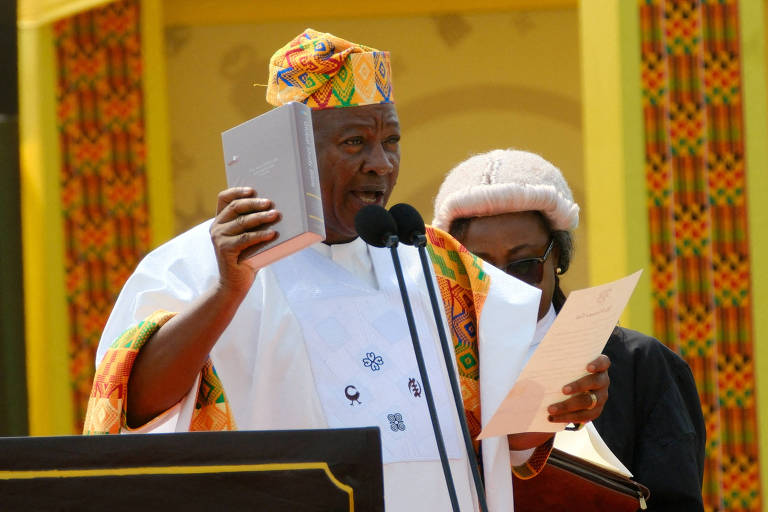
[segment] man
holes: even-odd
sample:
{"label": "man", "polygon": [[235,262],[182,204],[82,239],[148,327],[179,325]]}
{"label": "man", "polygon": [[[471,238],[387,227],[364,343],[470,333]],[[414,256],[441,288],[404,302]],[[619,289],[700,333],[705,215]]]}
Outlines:
{"label": "man", "polygon": [[[282,215],[278,206],[251,189],[230,189],[220,192],[216,218],[190,230],[148,255],[123,289],[105,330],[96,359],[100,361],[84,430],[90,433],[110,433],[141,426],[139,431],[318,428],[375,425],[381,426],[386,503],[393,510],[446,510],[450,507],[423,397],[407,384],[418,375],[388,252],[367,247],[356,235],[354,215],[366,204],[386,205],[398,176],[400,127],[393,101],[388,54],[308,29],[272,56],[267,100],[274,105],[300,100],[313,108],[313,124],[326,228],[326,241],[259,270],[237,260],[241,251],[279,236],[270,226]],[[400,250],[457,491],[463,511],[474,507],[470,473],[437,344],[437,335],[415,250]],[[479,327],[499,331],[498,347],[510,346],[494,361],[481,364],[479,399],[493,387],[492,381],[512,383],[530,352],[538,294],[512,278],[506,287],[518,298],[508,300],[506,317]],[[519,435],[482,442],[489,502],[493,510],[511,510],[510,448],[529,451],[540,445],[544,455],[526,468],[535,473],[546,459],[551,435]],[[607,397],[607,357],[590,362],[591,374],[569,385],[572,397],[551,407],[554,422],[588,421],[598,415]],[[479,423],[479,400],[466,407]],[[446,235],[432,233],[445,245],[457,244]],[[131,401],[110,390],[126,387]],[[128,383],[109,379],[123,374]],[[120,338],[122,330],[141,322]]]}

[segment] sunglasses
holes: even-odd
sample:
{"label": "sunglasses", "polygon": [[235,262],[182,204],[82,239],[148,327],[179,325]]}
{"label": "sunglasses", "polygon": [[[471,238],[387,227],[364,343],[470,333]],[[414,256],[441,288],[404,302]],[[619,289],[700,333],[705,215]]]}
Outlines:
{"label": "sunglasses", "polygon": [[535,258],[527,258],[511,262],[504,267],[504,271],[508,274],[513,276],[531,285],[537,285],[542,281],[543,277],[544,264],[548,258],[554,246],[554,239],[551,239],[543,256]]}

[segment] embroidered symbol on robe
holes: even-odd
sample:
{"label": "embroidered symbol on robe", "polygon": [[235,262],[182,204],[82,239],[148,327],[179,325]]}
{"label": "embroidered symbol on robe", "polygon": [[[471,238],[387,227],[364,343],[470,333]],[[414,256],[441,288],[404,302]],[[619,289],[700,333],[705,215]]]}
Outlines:
{"label": "embroidered symbol on robe", "polygon": [[421,387],[418,381],[414,378],[410,378],[408,383],[408,387],[410,391],[413,395],[415,397],[420,397],[422,392]]}
{"label": "embroidered symbol on robe", "polygon": [[391,430],[395,432],[400,431],[405,431],[406,427],[401,414],[399,412],[394,414],[388,414],[387,418],[389,419],[390,425]]}
{"label": "embroidered symbol on robe", "polygon": [[350,405],[353,406],[355,401],[356,403],[361,404],[360,400],[359,402],[360,393],[354,386],[350,385],[345,388],[345,394],[346,398],[350,400]]}
{"label": "embroidered symbol on robe", "polygon": [[369,367],[373,371],[378,371],[383,364],[383,360],[381,356],[377,356],[372,352],[365,353],[367,357],[362,360],[365,367]]}

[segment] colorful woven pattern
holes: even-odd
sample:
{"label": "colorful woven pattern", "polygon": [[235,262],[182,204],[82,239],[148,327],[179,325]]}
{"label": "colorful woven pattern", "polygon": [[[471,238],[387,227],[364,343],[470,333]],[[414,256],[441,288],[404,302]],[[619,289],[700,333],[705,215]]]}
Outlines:
{"label": "colorful woven pattern", "polygon": [[118,2],[55,23],[53,29],[58,69],[57,112],[62,161],[60,182],[66,256],[65,265],[70,332],[70,369],[77,430],[81,429],[90,389],[95,350],[109,313],[124,282],[149,248],[150,240],[146,186],[143,99],[141,84],[142,66],[139,30],[139,1],[130,0]]}
{"label": "colorful woven pattern", "polygon": [[190,424],[190,431],[213,431],[236,430],[235,422],[221,382],[210,359],[208,359],[201,372],[201,380],[196,399],[195,407]]}
{"label": "colorful woven pattern", "polygon": [[723,500],[726,511],[760,510],[757,433],[755,400],[754,359],[749,250],[747,235],[744,122],[742,110],[741,57],[737,0],[718,1],[706,0],[703,4],[704,86],[708,123],[707,185],[712,219],[713,285],[715,309],[715,337],[717,341],[718,393],[721,410]]}
{"label": "colorful woven pattern", "polygon": [[[83,432],[85,434],[119,434],[122,429],[126,428],[126,401],[128,382],[132,367],[141,348],[160,327],[173,317],[173,313],[157,311],[137,325],[130,328],[115,341],[105,355],[96,372],[90,397]],[[235,423],[221,383],[209,358],[203,368],[195,406],[189,429],[191,431],[204,431],[235,430]]]}
{"label": "colorful woven pattern", "polygon": [[274,54],[270,62],[270,73],[266,99],[272,105],[279,106],[292,101],[306,103],[311,109],[358,106],[393,102],[390,60],[389,53],[353,43],[327,33],[321,33],[311,29],[306,30]]}
{"label": "colorful woven pattern", "polygon": [[682,354],[692,368],[700,394],[708,433],[704,489],[706,510],[760,511],[758,461],[754,399],[753,344],[749,281],[750,277],[746,220],[744,154],[739,31],[736,0],[641,0],[643,84],[646,149],[646,174],[649,197],[655,335]]}
{"label": "colorful woven pattern", "polygon": [[481,418],[479,381],[478,320],[490,286],[490,279],[483,271],[478,259],[448,234],[436,228],[428,227],[427,232],[428,241],[427,250],[435,272],[442,297],[454,345],[461,389],[469,431],[474,440],[479,434],[481,429]]}
{"label": "colorful woven pattern", "polygon": [[[478,329],[481,312],[491,286],[490,277],[483,271],[483,261],[469,251],[451,236],[440,229],[428,226],[426,235],[428,239],[427,250],[436,276],[452,338],[459,376],[459,380],[467,424],[471,437],[475,440],[482,429],[479,381],[480,370],[479,366]],[[534,477],[544,468],[553,447],[554,437],[535,449],[529,460],[522,464],[511,468],[518,478],[527,479]],[[474,441],[475,450],[479,453],[479,441]]]}

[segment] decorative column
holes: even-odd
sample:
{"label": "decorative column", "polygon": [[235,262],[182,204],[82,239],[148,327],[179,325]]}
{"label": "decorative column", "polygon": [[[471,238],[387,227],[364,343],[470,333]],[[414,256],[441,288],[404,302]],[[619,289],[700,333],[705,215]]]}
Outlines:
{"label": "decorative column", "polygon": [[88,11],[54,23],[53,28],[58,67],[57,112],[61,152],[60,185],[65,258],[66,297],[69,322],[69,369],[76,422],[82,422],[93,377],[95,351],[105,323],[120,289],[139,261],[149,250],[150,238],[147,184],[139,4],[137,0],[126,0]]}
{"label": "decorative column", "polygon": [[651,245],[654,334],[686,358],[696,378],[708,432],[704,490],[706,510],[760,510],[752,312],[746,194],[745,153],[738,10],[738,1],[717,1],[641,0],[643,85],[646,150],[645,154]]}

